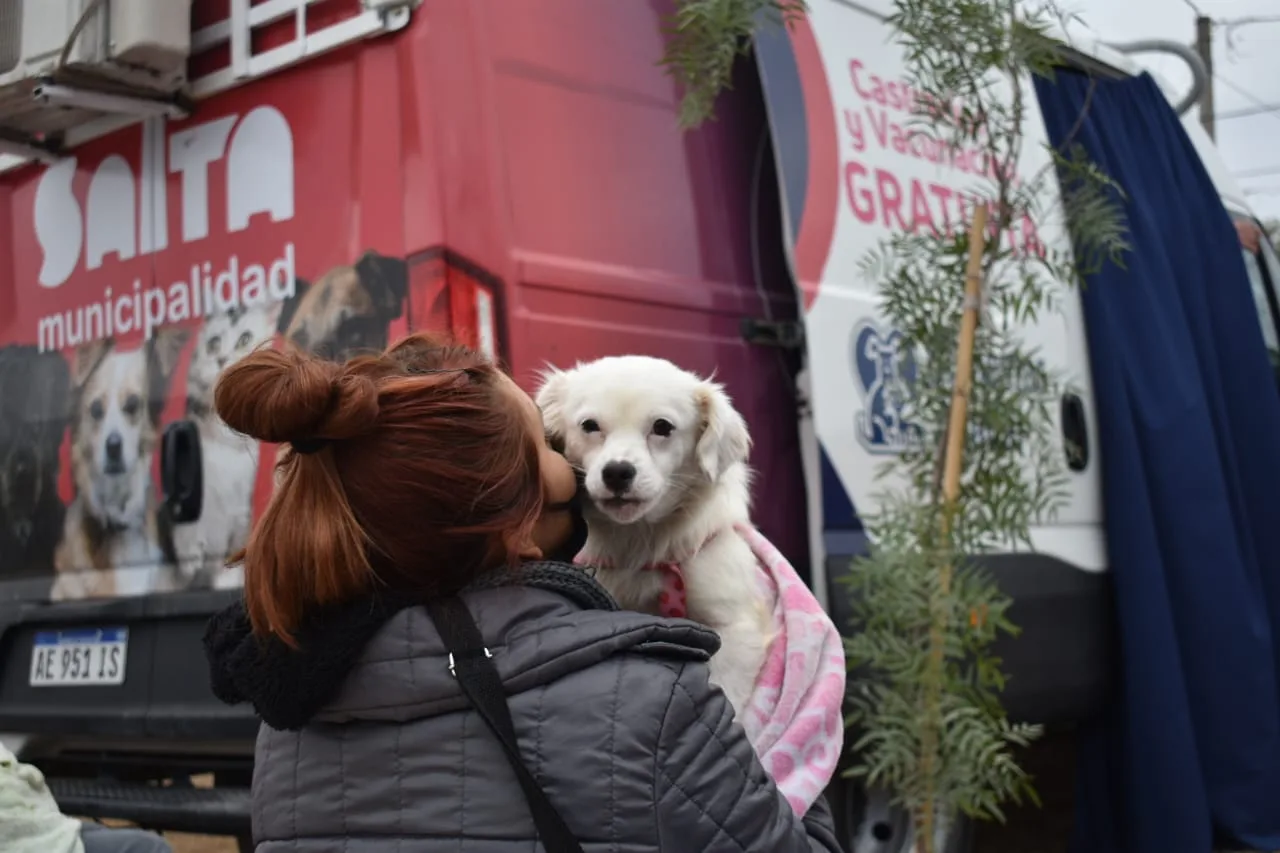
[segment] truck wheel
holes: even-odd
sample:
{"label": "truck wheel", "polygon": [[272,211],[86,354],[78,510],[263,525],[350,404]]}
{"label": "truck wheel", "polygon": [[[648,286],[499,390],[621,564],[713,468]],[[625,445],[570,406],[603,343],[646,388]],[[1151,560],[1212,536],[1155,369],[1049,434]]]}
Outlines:
{"label": "truck wheel", "polygon": [[[913,820],[904,810],[893,805],[888,794],[879,789],[864,790],[862,786],[851,780],[837,780],[829,792],[841,843],[849,853],[913,853],[915,837]],[[972,826],[970,821],[962,815],[953,820],[941,822],[937,829],[938,839],[935,849],[940,853],[972,853]]]}

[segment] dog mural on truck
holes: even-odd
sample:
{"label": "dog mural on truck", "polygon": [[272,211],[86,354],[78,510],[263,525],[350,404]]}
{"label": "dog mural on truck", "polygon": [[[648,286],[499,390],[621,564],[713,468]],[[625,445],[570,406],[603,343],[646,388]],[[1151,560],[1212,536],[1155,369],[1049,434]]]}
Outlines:
{"label": "dog mural on truck", "polygon": [[[387,345],[390,323],[402,312],[407,278],[403,261],[368,252],[353,264],[338,265],[320,276],[315,285],[298,279],[294,295],[284,302],[214,311],[190,328],[160,328],[147,342],[131,347],[118,346],[113,338],[102,339],[63,354],[23,344],[0,349],[0,384],[7,390],[0,429],[0,545],[6,558],[6,572],[52,573],[51,599],[66,600],[237,585],[239,574],[225,568],[228,557],[244,546],[251,521],[260,457],[258,444],[232,432],[213,412],[213,389],[221,372],[257,347],[283,341],[338,359]],[[182,416],[194,423],[200,436],[203,496],[200,518],[188,524],[171,524],[160,503],[155,473],[160,435],[169,421],[164,416],[174,396],[181,397]],[[66,459],[71,494],[59,495],[59,472]],[[185,360],[185,379],[175,379],[180,362]]]}
{"label": "dog mural on truck", "polygon": [[22,344],[0,347],[0,577],[8,578],[52,574],[55,552],[61,539],[66,509],[58,493],[60,464],[59,451],[68,420],[71,381],[69,367],[60,354],[40,352],[36,347]]}
{"label": "dog mural on truck", "polygon": [[[258,444],[232,432],[213,412],[213,389],[221,372],[257,347],[284,341],[337,359],[387,345],[390,323],[402,313],[407,281],[404,262],[369,252],[352,264],[342,264],[323,273],[314,285],[298,279],[294,295],[284,302],[214,311],[190,328],[161,328],[143,344],[124,348],[109,337],[64,353],[44,352],[25,344],[0,349],[0,382],[8,392],[0,426],[0,536],[7,572],[52,573],[51,599],[66,600],[238,585],[239,573],[225,568],[229,556],[242,548],[249,532],[260,460]],[[155,473],[160,435],[169,421],[164,415],[175,395],[181,399],[181,416],[194,423],[200,437],[203,495],[201,516],[189,524],[172,524],[161,506]],[[58,495],[61,461],[66,462],[71,488]],[[183,360],[186,374],[181,383],[175,378]]]}
{"label": "dog mural on truck", "polygon": [[[409,278],[405,261],[371,250],[343,257],[342,214],[294,217],[295,208],[330,212],[339,208],[318,186],[294,184],[294,139],[286,106],[261,105],[170,131],[157,119],[137,128],[136,160],[128,157],[129,144],[95,150],[92,144],[32,175],[13,192],[14,249],[10,270],[18,315],[0,327],[0,573],[6,578],[48,577],[52,600],[74,600],[237,585],[242,578],[225,564],[245,543],[253,514],[270,491],[270,456],[222,424],[213,411],[213,391],[220,373],[259,346],[295,345],[336,359],[384,347],[405,310]],[[164,505],[160,484],[162,435],[176,421],[187,421],[199,438],[201,499],[199,517],[176,524]],[[24,221],[16,215],[26,199],[31,213]]]}
{"label": "dog mural on truck", "polygon": [[84,346],[75,353],[71,401],[70,466],[74,495],[67,509],[63,535],[55,557],[56,578],[50,597],[61,600],[123,595],[177,588],[161,547],[161,525],[152,472],[160,431],[160,416],[178,356],[186,341],[186,331],[165,329],[139,347],[124,349],[109,337]]}

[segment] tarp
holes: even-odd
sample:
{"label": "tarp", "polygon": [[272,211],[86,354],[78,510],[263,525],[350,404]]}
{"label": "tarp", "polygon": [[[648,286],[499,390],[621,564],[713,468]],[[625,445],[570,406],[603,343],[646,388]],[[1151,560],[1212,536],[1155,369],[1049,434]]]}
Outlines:
{"label": "tarp", "polygon": [[1218,842],[1237,841],[1255,850],[1280,851],[1280,405],[1235,230],[1183,126],[1151,77],[1095,82],[1077,74],[1060,73],[1054,81],[1038,81],[1037,90],[1052,144],[1078,143],[1128,194],[1124,206],[1133,246],[1123,269],[1111,264],[1088,283],[1083,299],[1096,399],[1109,555],[1117,602],[1120,682],[1112,708],[1082,738],[1075,853],[1207,853]]}

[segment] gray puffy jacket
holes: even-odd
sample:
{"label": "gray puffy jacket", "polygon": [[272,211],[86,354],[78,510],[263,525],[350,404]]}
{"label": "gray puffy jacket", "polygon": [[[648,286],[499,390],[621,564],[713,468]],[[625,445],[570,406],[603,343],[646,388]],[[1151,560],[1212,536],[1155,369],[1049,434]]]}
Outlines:
{"label": "gray puffy jacket", "polygon": [[[718,648],[718,637],[693,623],[619,611],[604,591],[579,570],[557,564],[536,564],[514,578],[493,577],[464,594],[505,684],[523,758],[586,851],[697,851],[838,852],[825,802],[799,821],[762,768],[722,693],[708,684],[707,659]],[[253,788],[253,829],[258,853],[436,853],[528,853],[542,849],[520,788],[495,737],[467,703],[450,673],[441,639],[423,608],[402,602],[367,601],[329,611],[303,628],[298,652],[250,638],[243,608],[238,605],[213,618],[206,639],[214,689],[225,702],[252,701],[265,722],[258,737]]]}

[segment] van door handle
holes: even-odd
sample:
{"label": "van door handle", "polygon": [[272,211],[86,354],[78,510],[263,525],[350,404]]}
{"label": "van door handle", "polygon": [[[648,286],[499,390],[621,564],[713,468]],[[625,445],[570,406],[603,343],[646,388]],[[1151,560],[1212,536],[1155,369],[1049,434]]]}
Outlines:
{"label": "van door handle", "polygon": [[1083,400],[1077,394],[1068,392],[1061,397],[1061,412],[1063,447],[1067,465],[1070,470],[1080,472],[1087,468],[1089,460],[1089,439],[1086,413]]}

